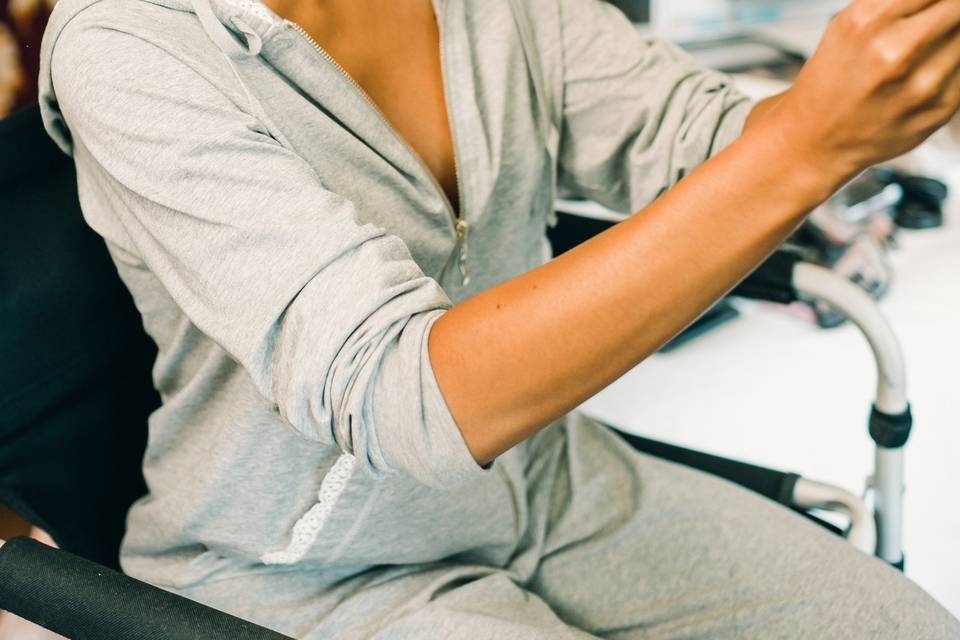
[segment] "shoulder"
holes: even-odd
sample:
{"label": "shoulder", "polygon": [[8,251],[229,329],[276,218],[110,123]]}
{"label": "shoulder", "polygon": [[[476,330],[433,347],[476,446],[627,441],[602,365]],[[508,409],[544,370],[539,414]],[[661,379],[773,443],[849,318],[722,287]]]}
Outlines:
{"label": "shoulder", "polygon": [[[178,69],[184,77],[192,73],[208,79],[215,85],[228,86],[233,79],[228,64],[207,36],[193,13],[162,4],[137,0],[59,0],[45,35],[41,62],[53,88],[54,81],[59,94],[61,87],[95,80],[100,84],[112,82],[134,85],[158,80],[153,74]],[[178,78],[166,78],[173,83]]]}
{"label": "shoulder", "polygon": [[62,45],[79,39],[95,46],[97,42],[88,42],[98,34],[111,32],[137,38],[169,50],[190,50],[192,42],[199,40],[203,33],[195,17],[191,12],[168,5],[140,0],[59,0],[51,16],[46,31],[44,45],[51,54]]}
{"label": "shoulder", "polygon": [[[72,113],[105,118],[122,112],[128,117],[156,118],[161,105],[177,102],[204,110],[243,109],[245,95],[226,59],[209,39],[193,13],[170,6],[142,0],[59,0],[44,37],[40,72],[41,106],[48,129],[63,148],[69,149],[71,134],[62,118]],[[129,113],[134,104],[148,113]]]}

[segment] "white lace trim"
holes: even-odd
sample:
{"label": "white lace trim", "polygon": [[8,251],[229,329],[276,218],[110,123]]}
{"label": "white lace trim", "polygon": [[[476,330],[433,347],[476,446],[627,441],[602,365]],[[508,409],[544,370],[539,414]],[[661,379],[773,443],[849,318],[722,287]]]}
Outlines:
{"label": "white lace trim", "polygon": [[322,481],[318,494],[318,500],[294,525],[290,542],[285,549],[264,554],[260,560],[266,564],[291,564],[301,560],[315,541],[338,500],[343,492],[356,465],[356,458],[349,454],[343,454],[338,459]]}

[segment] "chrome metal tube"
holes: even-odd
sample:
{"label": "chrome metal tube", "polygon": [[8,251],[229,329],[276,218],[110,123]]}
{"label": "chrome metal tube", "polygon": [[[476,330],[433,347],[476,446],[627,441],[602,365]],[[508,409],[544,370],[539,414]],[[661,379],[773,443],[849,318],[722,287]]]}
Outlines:
{"label": "chrome metal tube", "polygon": [[877,556],[892,564],[900,564],[903,559],[902,534],[904,481],[903,476],[904,453],[902,448],[890,449],[878,447],[875,454],[875,470],[874,479],[876,516],[878,525]]}
{"label": "chrome metal tube", "polygon": [[[794,268],[793,283],[799,293],[827,302],[844,313],[849,320],[860,329],[870,346],[876,362],[877,378],[876,409],[884,414],[898,415],[907,411],[905,360],[898,341],[889,323],[881,312],[875,300],[860,287],[827,269],[810,264],[798,263]],[[890,449],[877,446],[873,482],[876,523],[877,555],[888,562],[898,564],[902,561],[903,473],[904,453],[902,448]]]}
{"label": "chrome metal tube", "polygon": [[905,363],[899,343],[889,323],[882,314],[875,300],[859,286],[825,268],[806,263],[799,263],[794,267],[793,284],[799,293],[825,301],[839,310],[860,329],[870,346],[876,361],[878,377],[875,407],[886,414],[899,415],[907,408]]}
{"label": "chrome metal tube", "polygon": [[799,477],[795,485],[792,500],[794,505],[803,509],[819,509],[842,513],[850,519],[850,525],[846,536],[851,545],[872,556],[877,546],[877,532],[874,520],[867,506],[861,498],[840,487]]}

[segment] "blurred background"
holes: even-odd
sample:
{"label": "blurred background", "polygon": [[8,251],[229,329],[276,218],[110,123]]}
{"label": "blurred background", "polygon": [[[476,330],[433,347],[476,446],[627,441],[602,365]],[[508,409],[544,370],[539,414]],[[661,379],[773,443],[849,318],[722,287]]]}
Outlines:
{"label": "blurred background", "polygon": [[0,117],[6,116],[24,107],[36,102],[36,81],[39,65],[39,48],[46,20],[55,0],[4,0],[0,5]]}
{"label": "blurred background", "polygon": [[[789,23],[808,22],[816,26],[846,3],[836,0],[685,0],[681,2],[666,0],[613,0],[635,23],[676,41],[688,42],[740,33],[746,28]],[[35,80],[38,68],[39,46],[45,21],[56,0],[1,0],[0,5],[0,118],[36,101]]]}

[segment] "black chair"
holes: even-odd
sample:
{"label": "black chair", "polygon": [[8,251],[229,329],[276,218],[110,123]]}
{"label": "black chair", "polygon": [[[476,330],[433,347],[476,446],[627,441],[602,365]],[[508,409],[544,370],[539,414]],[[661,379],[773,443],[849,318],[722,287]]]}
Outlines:
{"label": "black chair", "polygon": [[[128,506],[145,491],[141,470],[149,414],[160,403],[149,376],[156,349],[143,330],[141,320],[99,237],[84,224],[77,200],[73,163],[47,139],[36,108],[0,121],[0,261],[0,351],[4,355],[0,375],[0,502],[48,531],[61,548],[57,550],[27,538],[15,538],[0,545],[0,607],[70,638],[113,639],[193,638],[270,639],[284,636],[125,576],[118,569],[117,553]],[[726,477],[790,507],[799,476],[757,467],[622,433],[629,442],[643,450]],[[775,274],[776,290],[782,292],[783,278]]]}
{"label": "black chair", "polygon": [[156,347],[146,335],[130,295],[119,278],[102,240],[86,225],[80,212],[73,163],[46,136],[36,107],[0,121],[0,354],[0,502],[49,533],[62,550],[56,550],[27,538],[14,538],[0,547],[0,607],[71,638],[251,638],[283,638],[277,634],[122,575],[118,570],[118,552],[128,506],[146,491],[141,468],[147,433],[147,417],[160,403],[150,377]]}
{"label": "black chair", "polygon": [[146,490],[139,468],[146,437],[144,417],[160,403],[149,376],[155,349],[142,330],[138,315],[99,237],[85,225],[79,211],[73,163],[45,136],[37,109],[30,109],[0,121],[0,251],[3,262],[0,277],[0,351],[4,357],[0,373],[0,501],[50,532],[61,547],[115,568],[126,507]]}

